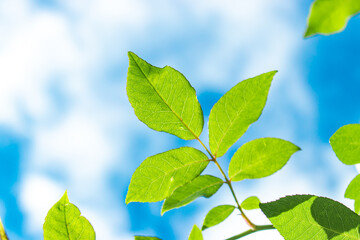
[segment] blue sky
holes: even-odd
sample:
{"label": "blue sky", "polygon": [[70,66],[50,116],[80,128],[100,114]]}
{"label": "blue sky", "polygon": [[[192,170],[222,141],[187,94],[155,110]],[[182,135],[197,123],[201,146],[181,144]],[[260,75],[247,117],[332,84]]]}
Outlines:
{"label": "blue sky", "polygon": [[[360,111],[358,107],[360,99],[360,45],[360,17],[353,18],[344,32],[326,37],[320,36],[303,40],[307,14],[311,1],[253,0],[196,1],[96,0],[89,1],[1,0],[0,5],[0,182],[0,214],[12,240],[42,238],[42,225],[47,212],[67,188],[70,200],[77,205],[94,226],[98,239],[132,239],[133,234],[156,235],[164,239],[185,239],[194,223],[200,226],[207,211],[217,204],[234,203],[226,187],[210,200],[200,199],[182,209],[173,210],[160,217],[161,203],[143,204],[133,203],[126,206],[124,200],[132,173],[146,157],[180,146],[188,145],[200,148],[195,142],[186,142],[168,134],[155,132],[137,120],[127,100],[125,88],[128,63],[127,51],[132,51],[156,66],[170,65],[183,73],[195,88],[207,120],[211,107],[224,93],[241,80],[272,70],[279,70],[272,85],[267,103],[262,116],[230,150],[220,163],[226,168],[231,156],[242,143],[260,137],[278,137],[290,140],[302,148],[281,171],[270,177],[235,184],[235,189],[241,200],[251,195],[258,195],[262,201],[270,201],[287,194],[308,193],[331,197],[351,207],[352,203],[342,197],[346,186],[356,174],[355,168],[341,164],[331,150],[327,140],[342,125],[360,122]],[[235,213],[228,221],[204,232],[205,239],[218,239],[236,234],[247,227]],[[274,230],[251,235],[246,239],[282,239]],[[248,214],[259,224],[268,222],[260,212],[252,211]],[[207,131],[205,127],[202,138],[207,143]],[[211,166],[207,173],[219,174]]]}

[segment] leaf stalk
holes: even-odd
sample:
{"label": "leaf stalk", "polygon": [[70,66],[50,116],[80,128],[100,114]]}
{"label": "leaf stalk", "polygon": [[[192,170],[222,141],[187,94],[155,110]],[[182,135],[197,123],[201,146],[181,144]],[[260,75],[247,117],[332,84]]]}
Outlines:
{"label": "leaf stalk", "polygon": [[258,231],[267,230],[275,229],[276,228],[272,225],[255,225],[255,229],[250,229],[244,232],[234,236],[226,239],[227,240],[235,240],[243,237]]}

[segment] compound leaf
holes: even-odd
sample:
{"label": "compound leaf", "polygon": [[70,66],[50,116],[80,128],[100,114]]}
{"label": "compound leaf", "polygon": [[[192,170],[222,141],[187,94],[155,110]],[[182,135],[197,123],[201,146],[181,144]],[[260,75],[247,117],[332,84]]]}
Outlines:
{"label": "compound leaf", "polygon": [[360,200],[360,174],[359,174],[351,181],[347,188],[345,192],[345,198],[353,199],[356,200]]}
{"label": "compound leaf", "polygon": [[243,81],[239,83],[227,92],[214,106],[211,111],[209,118],[209,131],[210,147],[211,151],[215,156],[219,157],[223,156],[230,147],[245,133],[249,126],[259,118],[265,105],[269,89],[273,78],[277,71],[272,71]]}
{"label": "compound leaf", "polygon": [[209,211],[204,220],[203,227],[202,225],[202,230],[204,230],[208,228],[216,225],[222,222],[231,215],[235,208],[235,206],[231,205],[221,205],[215,207]]}
{"label": "compound leaf", "polygon": [[203,240],[203,236],[201,230],[196,226],[198,225],[194,225],[191,232],[189,238],[187,239],[192,240]]}
{"label": "compound leaf", "polygon": [[260,208],[259,207],[260,201],[258,197],[255,196],[251,196],[247,198],[241,203],[241,207],[246,210],[251,210]]}
{"label": "compound leaf", "polygon": [[260,208],[280,233],[286,240],[305,239],[329,239],[333,240],[354,239],[360,239],[360,216],[356,214],[348,208],[340,203],[327,198],[310,195],[295,195],[285,197],[273,202],[260,204]]}
{"label": "compound leaf", "polygon": [[330,141],[332,148],[336,155],[344,164],[351,165],[355,164],[360,163],[360,124],[350,124],[344,126],[340,128],[331,136]]}
{"label": "compound leaf", "polygon": [[135,236],[134,239],[137,240],[161,240],[161,239],[156,237],[142,236]]}
{"label": "compound leaf", "polygon": [[127,92],[129,100],[138,118],[149,127],[155,130],[169,133],[177,136],[183,139],[188,140],[197,138],[201,134],[203,127],[203,114],[194,89],[183,75],[176,70],[168,66],[161,68],[153,66],[143,60],[133,53],[129,51],[129,66],[127,80]]}
{"label": "compound leaf", "polygon": [[81,216],[79,209],[74,205],[70,203],[66,191],[63,196],[49,211],[45,219],[45,222],[43,227],[44,233],[44,240],[51,240],[55,239],[60,240],[69,240],[73,239],[84,240],[95,240],[95,233],[93,228],[89,221],[85,217]]}
{"label": "compound leaf", "polygon": [[349,19],[354,15],[360,12],[360,0],[315,0],[311,7],[310,12],[308,19],[308,26],[305,35],[307,37],[317,34],[327,35],[339,32],[343,30],[346,26]]}
{"label": "compound leaf", "polygon": [[300,148],[290,142],[281,139],[275,138],[261,138],[249,142],[240,147],[234,155],[231,160],[229,167],[229,175],[232,181],[240,181],[244,179],[252,179],[265,177],[270,175],[281,169],[288,161],[292,154],[300,150]]}
{"label": "compound leaf", "polygon": [[140,166],[136,170],[132,177],[129,187],[126,199],[126,203],[135,202],[154,202],[163,200],[167,197],[177,188],[190,181],[199,175],[205,169],[208,164],[208,158],[205,154],[198,150],[190,147],[183,147],[181,148],[175,149],[152,156],[144,160]]}
{"label": "compound leaf", "polygon": [[162,213],[165,213],[166,211],[186,205],[193,201],[197,198],[202,196],[208,198],[215,194],[222,185],[223,184],[223,180],[219,178],[209,175],[201,175],[196,178],[192,181],[176,189],[165,201],[162,208]]}

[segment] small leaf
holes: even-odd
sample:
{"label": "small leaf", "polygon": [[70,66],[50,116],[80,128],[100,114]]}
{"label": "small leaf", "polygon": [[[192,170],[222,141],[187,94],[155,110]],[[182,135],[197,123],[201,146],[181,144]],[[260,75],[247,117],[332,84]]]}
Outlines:
{"label": "small leaf", "polygon": [[135,236],[135,238],[133,239],[138,240],[161,240],[161,239],[156,237],[142,236]]}
{"label": "small leaf", "polygon": [[215,194],[222,185],[223,184],[223,180],[219,178],[209,175],[201,175],[190,182],[176,189],[165,201],[162,208],[162,214],[169,210],[183,206],[188,204],[193,201],[197,198],[202,196],[208,198]]}
{"label": "small leaf", "polygon": [[249,142],[245,144],[241,147],[237,151],[232,158],[229,167],[229,175],[232,181],[240,181],[244,179],[252,179],[265,177],[270,175],[281,169],[288,161],[292,154],[300,150],[300,148],[290,142],[281,139],[275,138],[261,138]]}
{"label": "small leaf", "polygon": [[211,111],[209,118],[209,131],[210,147],[211,151],[215,156],[219,157],[223,156],[230,147],[245,133],[249,126],[259,118],[265,105],[269,89],[273,78],[277,71],[272,71],[243,81],[239,83],[227,92],[214,106]]}
{"label": "small leaf", "polygon": [[359,174],[351,181],[347,188],[345,192],[345,198],[353,199],[356,200],[360,200],[360,174]]}
{"label": "small leaf", "polygon": [[260,208],[259,207],[260,201],[258,197],[254,196],[252,196],[247,198],[241,203],[241,207],[246,210],[251,210]]}
{"label": "small leaf", "polygon": [[294,196],[288,196],[273,202],[260,204],[260,208],[269,219],[275,227],[286,240],[305,239],[359,239],[360,221],[360,216],[356,214],[348,208],[340,203],[327,198],[308,195],[296,195]]}
{"label": "small leaf", "polygon": [[360,200],[355,200],[354,205],[354,209],[355,213],[359,214],[360,212]]}
{"label": "small leaf", "polygon": [[351,165],[355,164],[360,163],[360,124],[350,124],[344,126],[340,128],[331,136],[330,141],[332,148],[336,155],[344,164]]}
{"label": "small leaf", "polygon": [[311,7],[310,12],[308,19],[308,27],[305,34],[305,38],[316,34],[320,34],[327,35],[339,32],[343,30],[346,26],[349,19],[360,11],[360,0],[315,0]]}
{"label": "small leaf", "polygon": [[194,225],[190,234],[190,235],[188,239],[191,240],[203,240],[202,232],[201,231],[197,226],[198,225]]}
{"label": "small leaf", "polygon": [[154,202],[163,200],[171,194],[177,188],[190,181],[199,175],[205,169],[208,164],[208,158],[205,154],[198,150],[190,147],[184,147],[175,149],[152,156],[144,160],[142,164],[138,167],[132,177],[126,199],[126,204],[133,202]]}
{"label": "small leaf", "polygon": [[95,239],[95,233],[93,228],[89,222],[86,218],[79,215],[81,214],[78,208],[74,204],[70,203],[66,192],[63,196],[49,211],[46,217],[45,222],[43,227],[44,231],[44,240],[69,240],[73,239],[82,240],[90,240]]}
{"label": "small leaf", "polygon": [[194,139],[200,136],[203,128],[203,114],[194,89],[182,74],[176,70],[168,66],[161,68],[153,66],[143,60],[133,53],[129,51],[129,66],[127,80],[127,92],[129,100],[138,118],[149,127],[155,130],[169,133],[186,140]]}
{"label": "small leaf", "polygon": [[216,225],[222,222],[231,215],[235,208],[235,206],[231,205],[221,205],[216,207],[215,207],[209,211],[204,220],[203,227],[202,225],[202,230],[204,230],[208,228]]}

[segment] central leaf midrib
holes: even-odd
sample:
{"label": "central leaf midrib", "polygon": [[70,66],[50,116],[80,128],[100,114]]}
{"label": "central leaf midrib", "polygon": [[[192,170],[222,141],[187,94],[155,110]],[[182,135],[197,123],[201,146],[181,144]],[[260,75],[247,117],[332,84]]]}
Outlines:
{"label": "central leaf midrib", "polygon": [[149,84],[154,90],[161,99],[165,104],[171,111],[179,120],[190,132],[195,138],[199,138],[198,137],[190,128],[183,120],[170,106],[160,94],[153,85],[145,74],[142,69],[137,62],[133,57],[132,55],[131,57],[137,66],[140,70],[142,74],[148,82]]}

